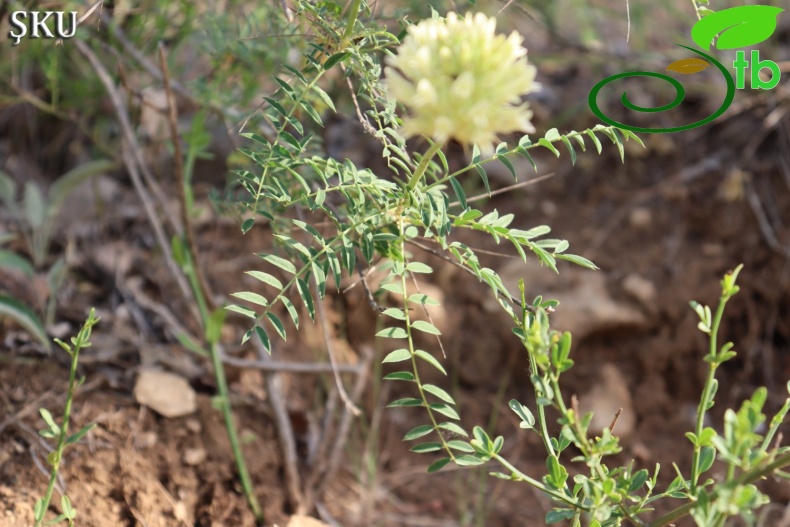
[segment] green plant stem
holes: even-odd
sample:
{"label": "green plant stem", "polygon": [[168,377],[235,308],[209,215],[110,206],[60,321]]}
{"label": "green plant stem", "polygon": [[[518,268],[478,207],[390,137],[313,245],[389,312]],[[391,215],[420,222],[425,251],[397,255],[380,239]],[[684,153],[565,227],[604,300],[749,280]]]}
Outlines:
{"label": "green plant stem", "polygon": [[[250,507],[258,523],[263,525],[264,519],[260,505],[255,495],[243,453],[241,449],[233,418],[224,366],[222,362],[220,349],[215,341],[209,341],[208,345],[215,377],[219,402],[229,440],[238,472],[243,491]],[[202,325],[205,331],[209,324],[210,316],[201,282],[198,276],[197,264],[192,259],[194,255],[191,250],[185,256],[188,262],[182,268],[188,280],[194,296],[198,304]]]}
{"label": "green plant stem", "polygon": [[414,189],[425,172],[431,160],[434,156],[442,147],[442,143],[438,142],[434,142],[425,153],[421,159],[419,164],[408,182],[408,189],[413,190]]}
{"label": "green plant stem", "polygon": [[[790,451],[781,456],[771,463],[743,474],[735,481],[735,485],[744,485],[752,483],[778,470],[790,465]],[[681,518],[689,514],[696,505],[696,501],[691,501],[681,506],[650,523],[645,527],[665,527],[675,522]],[[716,499],[717,494],[714,490],[709,497],[709,501],[712,502]]]}
{"label": "green plant stem", "polygon": [[692,0],[692,4],[694,8],[696,16],[698,16],[697,17],[699,21],[702,17],[699,6],[696,0]]}
{"label": "green plant stem", "polygon": [[[577,438],[577,446],[582,452],[584,457],[589,461],[592,456],[592,447],[580,425],[580,416],[574,414],[574,427]],[[568,414],[568,410],[563,399],[559,384],[559,373],[551,375],[551,382],[557,404],[557,407],[564,416]],[[599,462],[591,467],[601,481],[606,480],[608,476],[606,472]],[[626,518],[638,525],[640,524],[629,512],[627,507],[621,502],[616,505]],[[601,457],[597,453],[596,456]]]}
{"label": "green plant stem", "polygon": [[[700,438],[702,434],[706,412],[711,404],[711,400],[717,364],[714,360],[717,354],[717,336],[723,312],[729,296],[723,294],[720,299],[709,335],[709,352],[708,356],[711,361],[707,377],[704,386],[703,391],[697,411],[697,416],[695,430],[696,437]],[[691,471],[691,490],[694,491],[697,486],[700,474],[699,467],[701,450],[702,446],[698,442],[694,446],[694,450]]]}
{"label": "green plant stem", "polygon": [[412,369],[414,376],[414,381],[418,389],[423,404],[431,422],[432,427],[436,431],[443,448],[452,460],[456,459],[455,454],[449,446],[445,438],[440,432],[438,423],[429,403],[420,378],[413,340],[411,320],[409,314],[406,277],[408,273],[405,269],[406,264],[405,257],[406,252],[405,245],[405,226],[402,216],[399,220],[398,225],[401,235],[400,246],[401,244],[401,263],[405,266],[401,278],[401,285],[403,292],[403,306],[405,321],[405,328],[407,333],[408,349],[410,356]]}
{"label": "green plant stem", "polygon": [[98,321],[95,317],[95,312],[93,308],[82,330],[73,341],[73,347],[69,348],[66,344],[61,344],[71,357],[69,380],[62,422],[56,450],[52,459],[52,467],[48,484],[43,500],[42,510],[42,517],[36,521],[35,527],[42,526],[44,513],[48,508],[50,503],[68,437],[69,423],[75,387],[77,383],[77,368],[80,349],[87,346],[90,337],[91,327]]}
{"label": "green plant stem", "polygon": [[528,476],[520,471],[498,454],[494,454],[492,458],[499,462],[504,466],[520,481],[522,481],[534,487],[555,499],[561,501],[578,510],[589,511],[589,508],[582,505],[570,496],[548,487],[542,483]]}
{"label": "green plant stem", "polygon": [[[550,435],[548,431],[547,422],[545,414],[545,409],[543,405],[538,404],[538,420],[540,424],[541,431],[540,435],[546,449],[549,454],[554,457],[558,457],[554,450],[550,440]],[[529,361],[532,375],[538,375],[538,370],[534,359],[530,354]],[[533,382],[533,390],[537,400],[539,395],[537,391],[537,385]]]}
{"label": "green plant stem", "polygon": [[765,437],[760,450],[767,453],[768,448],[780,426],[784,421],[786,415],[790,409],[790,397],[785,402],[783,406],[772,419],[770,428],[768,433]]}
{"label": "green plant stem", "polygon": [[[219,348],[215,342],[208,342],[217,388],[219,402],[229,440],[238,472],[243,491],[250,507],[258,523],[263,525],[264,517],[260,505],[255,495],[243,453],[241,449],[233,418],[225,372]],[[191,260],[193,254],[189,253],[185,256],[189,261],[188,265],[184,266],[184,272],[188,279],[194,295],[197,301],[204,329],[209,325],[209,314],[201,285],[195,267],[196,263]]]}
{"label": "green plant stem", "polygon": [[[262,196],[262,192],[265,180],[272,165],[272,160],[274,153],[274,147],[279,144],[281,137],[280,131],[277,131],[277,135],[272,143],[267,156],[263,161],[263,172],[258,180],[258,185],[254,197],[254,202],[250,210],[257,212],[259,203]],[[294,103],[287,113],[284,117],[283,122],[285,123],[289,122],[297,108],[301,108],[301,104],[304,99],[306,94],[310,92],[316,85],[326,70],[321,69],[312,80],[299,95],[294,99]]]}
{"label": "green plant stem", "polygon": [[[49,507],[63,454],[65,447],[66,440],[68,436],[69,422],[76,379],[77,364],[78,364],[77,356],[79,352],[79,347],[75,346],[71,363],[69,378],[69,384],[67,392],[62,424],[60,433],[48,484],[44,497],[44,504],[41,510],[46,511]],[[36,521],[35,527],[42,525],[43,517],[42,520]]]}
{"label": "green plant stem", "polygon": [[250,477],[241,448],[233,419],[224,367],[222,363],[220,350],[214,342],[210,346],[211,355],[217,386],[218,398],[226,429],[244,493],[250,507],[258,523],[263,525],[264,517],[260,505],[255,495]]}
{"label": "green plant stem", "polygon": [[[185,256],[187,263],[183,268],[185,274],[195,297],[204,329],[208,323],[209,315],[207,300],[204,295],[204,292],[197,267],[197,263],[194,258],[196,257],[194,250],[187,248],[188,253]],[[185,245],[192,247],[189,241],[184,241]]]}
{"label": "green plant stem", "polygon": [[353,32],[358,16],[360,8],[361,0],[353,0],[350,7],[349,15],[344,33],[341,40],[338,51],[345,49]]}
{"label": "green plant stem", "polygon": [[[540,143],[534,143],[527,145],[519,146],[508,151],[500,153],[492,157],[478,161],[436,180],[426,187],[426,191],[430,190],[447,182],[452,179],[472,170],[477,165],[483,165],[497,160],[501,156],[509,156],[523,151],[527,151],[542,146]],[[569,139],[577,137],[582,137],[586,134],[591,133],[593,129],[588,129],[581,132],[574,131],[564,135],[548,141],[553,143],[562,141],[562,137]],[[610,126],[600,130],[602,131],[615,129],[617,127]]]}

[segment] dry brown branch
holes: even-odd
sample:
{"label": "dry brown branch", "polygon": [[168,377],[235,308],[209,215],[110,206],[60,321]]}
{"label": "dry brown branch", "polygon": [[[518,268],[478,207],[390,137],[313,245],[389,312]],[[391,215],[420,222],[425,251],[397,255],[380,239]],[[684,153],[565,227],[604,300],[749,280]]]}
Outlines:
{"label": "dry brown branch", "polygon": [[[447,355],[440,335],[435,335],[436,339],[438,343],[444,359],[446,359]],[[427,305],[423,304],[421,306],[423,311],[427,318],[430,324],[435,326],[433,319],[430,314],[428,310]],[[413,283],[418,294],[422,294],[417,280],[414,273],[409,272],[409,275]]]}
{"label": "dry brown branch", "polygon": [[748,201],[760,228],[762,234],[769,247],[776,252],[784,257],[790,259],[790,248],[782,244],[777,237],[775,232],[763,208],[762,203],[757,193],[754,189],[751,184],[747,184],[747,193]]}
{"label": "dry brown branch", "polygon": [[334,380],[340,396],[346,407],[350,411],[356,416],[360,415],[360,411],[352,401],[346,391],[339,373],[337,370],[338,365],[334,350],[334,346],[332,342],[332,336],[329,330],[326,314],[323,303],[323,299],[320,297],[317,284],[314,284],[314,292],[316,299],[316,303],[327,352],[333,371]]}
{"label": "dry brown branch", "polygon": [[236,358],[227,356],[222,356],[223,363],[236,367],[257,369],[269,372],[284,372],[310,374],[317,374],[328,373],[336,370],[341,373],[359,373],[360,369],[360,365],[339,365],[335,367],[330,364],[324,363],[311,363],[289,362],[269,360],[260,360],[256,361]]}
{"label": "dry brown branch", "polygon": [[[554,173],[549,173],[544,175],[496,190],[490,193],[483,193],[467,199],[467,203],[469,203],[488,198],[501,194],[509,192],[513,190],[538,183],[554,176]],[[460,205],[460,201],[454,201],[449,204],[450,207]]]}
{"label": "dry brown branch", "polygon": [[189,218],[185,189],[186,184],[184,172],[183,160],[178,129],[178,119],[176,103],[171,84],[169,71],[163,45],[160,41],[158,48],[160,65],[168,104],[168,121],[174,149],[174,169],[180,205],[181,216],[187,247],[191,258],[196,280],[209,310],[212,310],[217,307],[201,266],[193,231]]}
{"label": "dry brown branch", "polygon": [[[282,454],[284,468],[286,493],[289,503],[294,510],[299,510],[305,501],[303,495],[294,435],[286,404],[281,390],[281,378],[279,373],[270,372],[265,375],[268,399],[274,413],[277,432]],[[259,339],[252,339],[260,360],[263,364],[273,362],[273,360]]]}
{"label": "dry brown branch", "polygon": [[[328,482],[331,481],[338,467],[350,428],[352,417],[357,415],[346,409],[341,419],[338,431],[330,458],[329,467],[323,477],[320,490],[323,490]],[[373,348],[369,347],[362,348],[362,362],[359,369],[352,394],[352,401],[356,402],[361,398],[366,386],[371,367],[375,354]]]}
{"label": "dry brown branch", "polygon": [[[77,48],[88,60],[107,91],[119,121],[124,137],[122,149],[122,156],[128,170],[134,186],[142,202],[160,248],[165,256],[166,263],[183,295],[190,307],[194,316],[198,317],[193,300],[193,296],[184,276],[175,261],[162,224],[156,213],[153,200],[142,180],[138,168],[145,174],[147,170],[147,166],[143,159],[125,107],[111,77],[105,67],[85,42],[76,39],[75,44]],[[150,186],[153,180],[149,173],[146,183]],[[156,187],[151,187],[154,192]],[[165,202],[161,200],[163,207]]]}

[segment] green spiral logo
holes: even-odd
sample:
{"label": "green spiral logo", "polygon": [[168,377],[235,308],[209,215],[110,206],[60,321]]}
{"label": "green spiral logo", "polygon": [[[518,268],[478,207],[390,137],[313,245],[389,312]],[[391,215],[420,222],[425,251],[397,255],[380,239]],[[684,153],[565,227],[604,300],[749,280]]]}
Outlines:
{"label": "green spiral logo", "polygon": [[608,117],[602,112],[597,103],[597,97],[602,88],[611,82],[628,77],[651,77],[660,79],[669,83],[675,88],[676,96],[673,101],[663,106],[652,108],[642,107],[634,104],[628,99],[627,92],[622,93],[621,102],[625,107],[631,110],[644,113],[653,113],[671,110],[678,106],[685,99],[685,90],[679,81],[663,73],[643,71],[626,72],[608,77],[597,83],[589,93],[588,100],[590,108],[597,117],[608,124],[636,132],[651,133],[663,133],[683,131],[706,125],[721,116],[731,104],[735,95],[735,82],[729,73],[722,64],[712,57],[703,52],[684,45],[678,45],[708,60],[718,68],[727,83],[727,91],[725,99],[719,108],[711,115],[699,121],[681,126],[665,128],[652,128],[635,126],[620,122]]}

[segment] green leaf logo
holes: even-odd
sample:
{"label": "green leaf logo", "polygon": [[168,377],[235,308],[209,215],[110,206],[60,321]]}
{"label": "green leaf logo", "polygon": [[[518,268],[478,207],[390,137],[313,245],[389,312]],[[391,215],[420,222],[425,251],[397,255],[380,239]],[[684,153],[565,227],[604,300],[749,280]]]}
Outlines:
{"label": "green leaf logo", "polygon": [[770,6],[752,5],[730,8],[707,15],[694,25],[691,32],[691,36],[695,43],[705,50],[710,50],[713,39],[722,32],[715,44],[718,49],[731,49],[755,45],[769,38],[776,29],[778,15],[785,9]]}

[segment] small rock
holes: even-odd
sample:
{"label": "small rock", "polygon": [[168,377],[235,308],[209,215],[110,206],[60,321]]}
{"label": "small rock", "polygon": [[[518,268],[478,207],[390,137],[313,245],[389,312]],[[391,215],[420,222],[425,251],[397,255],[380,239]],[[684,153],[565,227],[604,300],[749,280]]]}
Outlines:
{"label": "small rock", "polygon": [[[571,332],[575,341],[580,341],[586,336],[603,331],[626,328],[641,328],[647,324],[647,319],[641,312],[628,303],[615,300],[608,292],[603,271],[594,271],[566,265],[558,275],[545,267],[541,267],[531,262],[525,263],[514,259],[500,268],[498,272],[507,290],[516,298],[519,293],[518,282],[520,278],[524,278],[528,301],[538,295],[542,295],[544,299],[556,299],[561,303],[550,318],[552,328]],[[490,294],[484,306],[490,312],[502,309]]]}
{"label": "small rock", "polygon": [[173,513],[176,519],[182,522],[187,523],[188,517],[186,504],[182,501],[179,500],[174,504],[173,509]]}
{"label": "small rock", "polygon": [[721,244],[713,243],[706,243],[701,245],[701,251],[704,256],[713,257],[721,257],[724,253],[724,248]]}
{"label": "small rock", "polygon": [[558,209],[557,205],[553,201],[545,200],[540,203],[541,212],[545,215],[551,217],[556,216]]}
{"label": "small rock", "polygon": [[184,455],[184,461],[187,465],[194,466],[201,464],[206,459],[207,455],[206,450],[198,447],[199,448],[189,448],[185,450]]}
{"label": "small rock", "polygon": [[47,332],[50,336],[55,337],[61,339],[65,339],[72,333],[72,328],[70,324],[66,322],[61,322],[47,326]]}
{"label": "small rock", "polygon": [[290,517],[287,527],[330,527],[325,523],[312,517],[299,515],[295,515]]}
{"label": "small rock", "polygon": [[156,433],[152,431],[147,432],[143,433],[136,439],[135,444],[138,449],[143,450],[150,448],[156,445],[158,441],[158,437]]}
{"label": "small rock", "polygon": [[622,282],[623,289],[628,294],[648,308],[654,307],[657,295],[656,289],[652,282],[636,274],[629,274]]}
{"label": "small rock", "polygon": [[652,223],[652,215],[649,209],[643,208],[636,208],[630,213],[629,218],[629,223],[632,227],[637,228],[645,228],[649,227]]}
{"label": "small rock", "polygon": [[134,397],[139,404],[147,406],[164,417],[173,418],[193,414],[197,408],[196,393],[184,378],[174,374],[158,370],[144,369],[140,373],[134,388]]}
{"label": "small rock", "polygon": [[196,419],[192,418],[186,420],[185,424],[187,429],[196,434],[200,432],[202,428],[200,421]]}
{"label": "small rock", "polygon": [[632,456],[641,461],[645,463],[650,461],[653,459],[653,455],[651,451],[643,442],[638,442],[631,446],[631,450]]}
{"label": "small rock", "polygon": [[614,427],[614,435],[624,439],[628,437],[633,433],[636,421],[633,403],[626,379],[617,367],[611,363],[607,363],[602,366],[596,383],[588,393],[580,397],[579,404],[580,411],[583,415],[589,412],[593,412],[593,417],[589,427],[590,433],[600,435],[604,428],[608,428],[619,409],[623,409]]}

